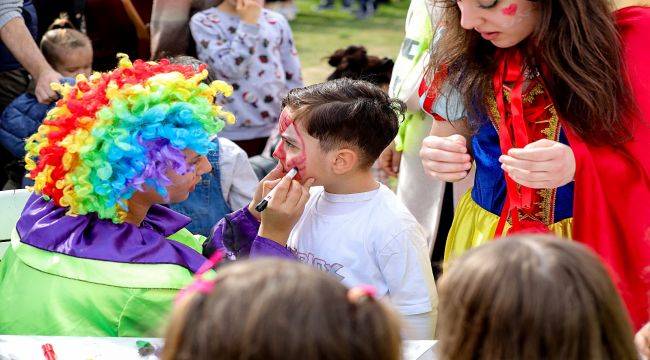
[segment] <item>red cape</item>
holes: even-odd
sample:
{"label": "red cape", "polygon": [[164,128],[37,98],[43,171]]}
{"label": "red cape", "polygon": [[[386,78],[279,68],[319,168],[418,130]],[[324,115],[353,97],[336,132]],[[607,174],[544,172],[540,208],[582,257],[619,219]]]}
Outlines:
{"label": "red cape", "polygon": [[608,266],[630,313],[635,329],[650,321],[650,48],[647,43],[650,32],[650,7],[630,7],[619,10],[615,14],[624,46],[624,59],[633,93],[640,109],[639,117],[631,120],[635,126],[632,140],[614,147],[599,147],[586,143],[565,126],[570,145],[575,155],[577,167],[575,177],[573,238],[594,249]]}

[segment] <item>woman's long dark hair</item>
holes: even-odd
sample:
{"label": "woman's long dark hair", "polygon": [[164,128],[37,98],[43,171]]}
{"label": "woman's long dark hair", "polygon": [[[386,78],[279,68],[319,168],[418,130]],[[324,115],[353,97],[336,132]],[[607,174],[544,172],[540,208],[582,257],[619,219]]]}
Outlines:
{"label": "woman's long dark hair", "polygon": [[[629,88],[627,76],[622,60],[622,45],[609,2],[605,0],[537,0],[540,22],[534,33],[521,46],[527,55],[527,63],[541,67],[545,85],[560,116],[586,141],[597,144],[619,142],[632,134],[626,119],[637,110],[636,103]],[[449,84],[456,87],[462,95],[470,122],[475,122],[486,114],[484,99],[492,85],[492,77],[496,67],[495,55],[496,46],[481,38],[477,31],[463,29],[460,25],[461,13],[455,1],[435,0],[435,5],[442,8],[442,17],[438,26],[445,27],[440,40],[432,43],[429,74],[443,66],[447,67]]]}

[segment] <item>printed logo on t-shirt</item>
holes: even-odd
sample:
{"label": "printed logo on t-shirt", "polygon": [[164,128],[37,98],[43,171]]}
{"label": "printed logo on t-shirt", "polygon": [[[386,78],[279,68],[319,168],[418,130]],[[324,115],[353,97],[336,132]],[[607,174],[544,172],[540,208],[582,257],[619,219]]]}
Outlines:
{"label": "printed logo on t-shirt", "polygon": [[409,60],[413,60],[413,59],[417,54],[419,49],[420,43],[419,41],[413,39],[407,38],[405,38],[402,44],[401,53],[401,55],[405,57]]}
{"label": "printed logo on t-shirt", "polygon": [[302,253],[292,248],[293,253],[298,257],[299,261],[312,266],[320,270],[328,273],[336,277],[341,282],[345,277],[337,272],[342,269],[343,265],[337,263],[329,264],[324,260],[316,257],[311,253]]}

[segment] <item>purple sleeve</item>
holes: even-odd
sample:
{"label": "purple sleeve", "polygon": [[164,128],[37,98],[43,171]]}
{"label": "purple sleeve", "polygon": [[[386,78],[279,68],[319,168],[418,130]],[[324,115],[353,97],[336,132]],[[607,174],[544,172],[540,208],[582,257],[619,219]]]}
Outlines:
{"label": "purple sleeve", "polygon": [[296,259],[292,252],[285,246],[283,246],[272,240],[260,236],[256,236],[254,240],[250,250],[249,257],[253,258],[266,256],[283,258],[290,259]]}
{"label": "purple sleeve", "polygon": [[277,243],[272,240],[257,235],[260,223],[249,211],[246,207],[227,215],[218,223],[213,228],[209,239],[204,246],[204,255],[209,256],[217,250],[224,250],[228,258],[237,259],[267,256],[289,258],[295,258],[293,254],[288,248]]}

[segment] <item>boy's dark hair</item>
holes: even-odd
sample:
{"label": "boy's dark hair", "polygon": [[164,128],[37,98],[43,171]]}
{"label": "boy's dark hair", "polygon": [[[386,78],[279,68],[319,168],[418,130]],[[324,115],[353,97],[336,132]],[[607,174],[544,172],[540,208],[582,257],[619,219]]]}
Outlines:
{"label": "boy's dark hair", "polygon": [[362,46],[356,46],[352,45],[344,49],[337,49],[328,59],[328,64],[335,68],[334,72],[328,76],[327,80],[332,80],[342,78],[358,79],[367,81],[378,86],[388,85],[390,82],[394,65],[394,61],[386,57],[382,58],[373,55],[368,56],[366,48]]}
{"label": "boy's dark hair", "polygon": [[343,78],[292,90],[288,94],[283,101],[283,107],[288,106],[293,110],[294,120],[304,121],[304,127],[309,135],[319,140],[321,149],[325,151],[330,151],[343,145],[350,145],[359,150],[360,167],[370,167],[397,134],[399,122],[398,118],[403,115],[405,108],[404,103],[396,99],[392,99],[378,87],[368,82]]}

